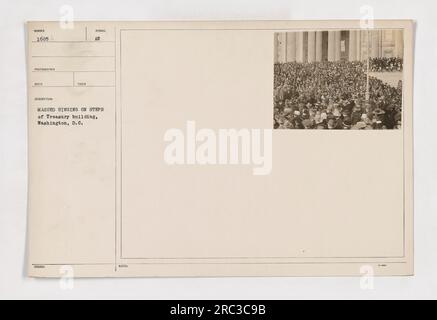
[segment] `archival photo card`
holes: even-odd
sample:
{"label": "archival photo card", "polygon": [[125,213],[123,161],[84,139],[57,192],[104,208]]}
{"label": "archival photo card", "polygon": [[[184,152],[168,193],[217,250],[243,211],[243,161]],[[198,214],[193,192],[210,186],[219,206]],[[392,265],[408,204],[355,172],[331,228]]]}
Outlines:
{"label": "archival photo card", "polygon": [[27,23],[28,51],[29,195],[28,274],[33,277],[60,277],[67,271],[77,277],[358,276],[366,272],[381,276],[414,274],[413,216],[413,22],[408,20],[374,20],[374,28],[362,28],[358,20],[333,20],[329,21],[118,21],[77,21],[70,30],[56,22],[37,21]]}

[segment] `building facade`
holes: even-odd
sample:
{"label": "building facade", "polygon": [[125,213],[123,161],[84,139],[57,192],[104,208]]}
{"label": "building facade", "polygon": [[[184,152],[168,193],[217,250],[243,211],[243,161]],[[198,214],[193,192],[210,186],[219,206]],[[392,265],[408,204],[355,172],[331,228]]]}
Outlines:
{"label": "building facade", "polygon": [[344,30],[342,31],[316,31],[294,32],[275,33],[275,50],[274,54],[275,58],[275,63],[296,62],[345,61],[361,61],[366,60],[369,55],[371,58],[386,57],[398,57],[403,58],[403,30]]}

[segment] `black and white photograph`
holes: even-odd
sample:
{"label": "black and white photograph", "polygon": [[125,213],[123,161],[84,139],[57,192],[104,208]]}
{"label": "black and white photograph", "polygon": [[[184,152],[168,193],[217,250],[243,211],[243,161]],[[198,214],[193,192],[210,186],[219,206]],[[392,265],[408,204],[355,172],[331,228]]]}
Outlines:
{"label": "black and white photograph", "polygon": [[402,128],[402,97],[404,42],[402,30],[381,29],[357,30],[279,32],[274,34],[274,129],[319,129],[342,130],[386,130]]}

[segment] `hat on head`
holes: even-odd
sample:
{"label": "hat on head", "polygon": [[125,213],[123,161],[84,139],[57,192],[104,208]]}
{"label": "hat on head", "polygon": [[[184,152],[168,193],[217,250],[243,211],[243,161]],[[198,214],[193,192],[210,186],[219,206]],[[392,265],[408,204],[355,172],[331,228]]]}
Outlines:
{"label": "hat on head", "polygon": [[373,112],[373,114],[378,115],[380,115],[385,114],[385,111],[380,108],[376,108]]}
{"label": "hat on head", "polygon": [[312,121],[308,119],[304,120],[303,119],[302,123],[304,127],[308,127],[312,125]]}
{"label": "hat on head", "polygon": [[367,124],[364,122],[357,122],[354,127],[356,129],[362,129],[366,128]]}

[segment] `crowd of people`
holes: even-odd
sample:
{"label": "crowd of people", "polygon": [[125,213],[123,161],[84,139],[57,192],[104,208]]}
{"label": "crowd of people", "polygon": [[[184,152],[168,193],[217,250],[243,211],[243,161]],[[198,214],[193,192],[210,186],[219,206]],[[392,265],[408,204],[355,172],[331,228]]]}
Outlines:
{"label": "crowd of people", "polygon": [[366,96],[367,80],[365,63],[361,62],[343,62],[285,63],[275,64],[274,69],[274,129],[391,129],[400,128],[401,124],[402,98],[402,82],[400,81],[397,88],[391,86],[376,78],[370,77],[369,84],[369,100]]}
{"label": "crowd of people", "polygon": [[373,72],[401,72],[403,69],[403,59],[395,57],[391,57],[393,58],[372,58],[369,60],[370,70]]}

